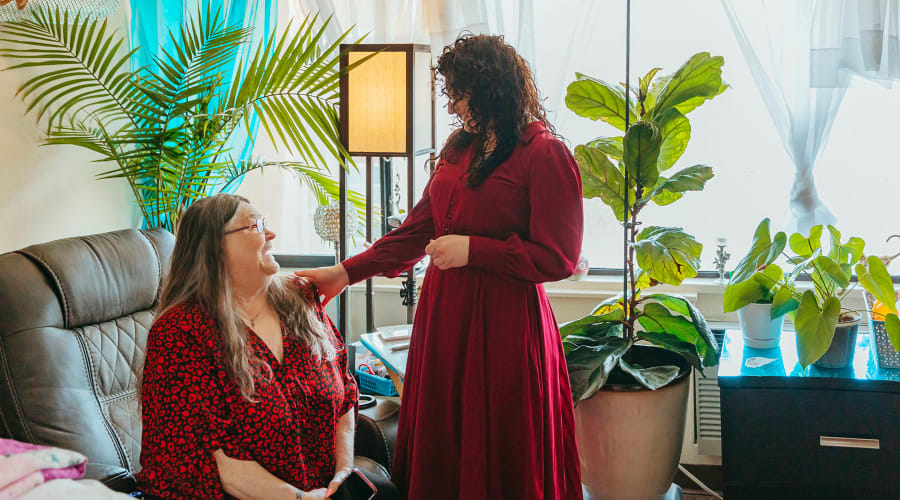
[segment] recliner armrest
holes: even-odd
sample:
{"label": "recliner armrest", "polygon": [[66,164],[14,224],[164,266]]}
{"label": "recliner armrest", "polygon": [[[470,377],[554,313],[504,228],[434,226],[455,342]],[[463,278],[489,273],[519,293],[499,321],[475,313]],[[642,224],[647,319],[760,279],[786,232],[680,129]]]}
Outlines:
{"label": "recliner armrest", "polygon": [[377,403],[375,407],[360,410],[357,429],[355,436],[355,455],[369,458],[381,464],[386,470],[390,471],[395,447],[400,405],[393,399],[381,397],[376,397]]}

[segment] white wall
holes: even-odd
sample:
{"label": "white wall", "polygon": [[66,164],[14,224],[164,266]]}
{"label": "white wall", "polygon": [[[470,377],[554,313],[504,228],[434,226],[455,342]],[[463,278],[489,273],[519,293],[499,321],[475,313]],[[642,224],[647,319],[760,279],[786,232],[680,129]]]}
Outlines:
{"label": "white wall", "polygon": [[[68,146],[40,146],[45,130],[36,124],[34,116],[25,116],[26,107],[20,98],[14,97],[17,89],[27,78],[26,71],[0,71],[0,229],[0,253],[18,249],[28,245],[66,237],[109,231],[138,226],[140,219],[139,209],[132,201],[131,191],[124,180],[96,180],[95,175],[104,170],[102,164],[91,163],[98,155],[86,150]],[[110,26],[127,36],[128,2],[123,0],[118,11],[109,18]],[[11,60],[1,60],[0,67],[9,67]]]}

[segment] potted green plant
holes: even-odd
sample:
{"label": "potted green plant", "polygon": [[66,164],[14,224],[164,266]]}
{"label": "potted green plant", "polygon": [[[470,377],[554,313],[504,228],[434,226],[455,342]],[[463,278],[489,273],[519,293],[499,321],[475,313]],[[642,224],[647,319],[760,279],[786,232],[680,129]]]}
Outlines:
{"label": "potted green plant", "polygon": [[770,234],[770,220],[766,217],[756,229],[750,250],[733,271],[723,296],[723,308],[725,313],[737,311],[745,344],[750,347],[762,349],[774,348],[779,344],[785,314],[796,309],[798,302],[794,281],[800,269],[786,275],[775,262],[782,254],[787,244],[787,239],[784,233],[778,232],[773,239]]}
{"label": "potted green plant", "polygon": [[[895,347],[900,347],[900,322],[894,302],[894,289],[890,274],[881,259],[875,256],[864,257],[865,242],[861,238],[851,237],[845,242],[841,242],[841,232],[829,225],[830,247],[822,248],[821,240],[823,229],[822,225],[812,227],[808,237],[798,233],[792,234],[789,239],[789,246],[794,255],[788,260],[796,266],[792,273],[802,272],[808,276],[814,286],[802,293],[795,292],[787,307],[794,310],[791,314],[797,334],[797,346],[799,363],[805,368],[811,364],[826,368],[842,368],[850,365],[855,349],[857,329],[862,313],[844,306],[844,299],[859,285],[879,300],[888,305],[889,312],[885,317],[885,327]],[[857,278],[856,283],[851,280],[854,270]],[[777,299],[773,307],[780,307]]]}
{"label": "potted green plant", "polygon": [[666,293],[646,293],[657,284],[679,285],[683,280],[697,275],[702,245],[679,227],[641,226],[639,216],[648,204],[669,205],[689,191],[700,191],[714,174],[709,166],[695,165],[669,173],[686,148],[692,131],[686,115],[727,88],[721,77],[722,58],[698,52],[671,75],[657,77],[658,67],[641,77],[632,102],[626,99],[628,89],[580,74],[567,88],[566,104],[574,113],[625,131],[624,136],[601,137],[575,148],[575,157],[581,172],[584,198],[600,198],[627,229],[623,241],[625,260],[623,293],[599,304],[591,314],[561,327],[576,412],[576,434],[580,447],[583,481],[594,498],[656,498],[669,488],[680,455],[691,366],[699,369],[717,364],[718,346],[702,315],[687,299]]}
{"label": "potted green plant", "polygon": [[[107,30],[106,21],[75,16],[72,20],[65,11],[36,9],[33,17],[0,25],[0,55],[17,62],[8,69],[33,67],[42,70],[19,87],[18,92],[39,121],[47,120],[46,144],[79,146],[96,152],[107,169],[98,175],[102,178],[122,178],[127,181],[147,226],[173,230],[182,211],[196,199],[230,186],[252,171],[268,168],[286,169],[312,190],[321,205],[338,196],[338,183],[330,176],[327,158],[345,167],[351,162],[338,137],[339,44],[350,34],[345,32],[325,50],[318,47],[331,19],[316,27],[316,16],[308,16],[294,33],[254,33],[248,28],[226,24],[221,13],[198,13],[182,26],[174,26],[168,35],[175,47],[159,56],[156,69],[142,68],[129,71],[131,52],[119,50],[128,43],[122,35]],[[252,135],[250,123],[257,118],[274,144],[297,154],[297,160],[283,161],[237,158],[232,155],[230,137],[242,127]],[[264,40],[254,54],[234,59],[237,52],[253,35]],[[358,208],[364,207],[363,197],[351,192],[350,199]]]}

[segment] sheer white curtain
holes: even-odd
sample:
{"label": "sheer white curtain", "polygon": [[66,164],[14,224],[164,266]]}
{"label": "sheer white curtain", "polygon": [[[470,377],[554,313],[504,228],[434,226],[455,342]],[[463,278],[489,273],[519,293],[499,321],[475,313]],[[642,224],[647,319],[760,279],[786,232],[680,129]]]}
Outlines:
{"label": "sheer white curtain", "polygon": [[892,81],[900,77],[900,22],[898,18],[900,0],[832,0],[819,2],[814,13],[815,19],[810,56],[811,81],[814,87],[837,87],[846,84],[848,76],[858,76],[890,88]]}
{"label": "sheer white curtain", "polygon": [[813,34],[822,32],[822,23],[834,22],[834,17],[814,14],[827,0],[765,1],[721,0],[728,18],[751,73],[794,168],[794,179],[790,197],[791,221],[787,230],[807,233],[812,226],[819,224],[834,224],[837,220],[820,199],[815,186],[814,167],[827,142],[831,128],[846,90],[847,75],[843,73],[835,76],[835,85],[828,88],[815,88],[811,85],[810,56]]}

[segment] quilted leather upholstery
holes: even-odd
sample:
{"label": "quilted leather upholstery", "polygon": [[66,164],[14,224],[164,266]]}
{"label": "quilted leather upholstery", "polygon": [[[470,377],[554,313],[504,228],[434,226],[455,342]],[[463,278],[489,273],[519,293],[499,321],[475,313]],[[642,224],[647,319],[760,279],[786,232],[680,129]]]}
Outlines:
{"label": "quilted leather upholstery", "polygon": [[139,367],[143,366],[144,349],[162,279],[166,274],[174,240],[170,233],[157,229],[145,231],[127,230],[55,241],[0,255],[0,415],[4,437],[74,449],[90,457],[89,477],[109,481],[127,479],[117,486],[128,490],[131,474],[139,468],[141,421],[137,391]]}

